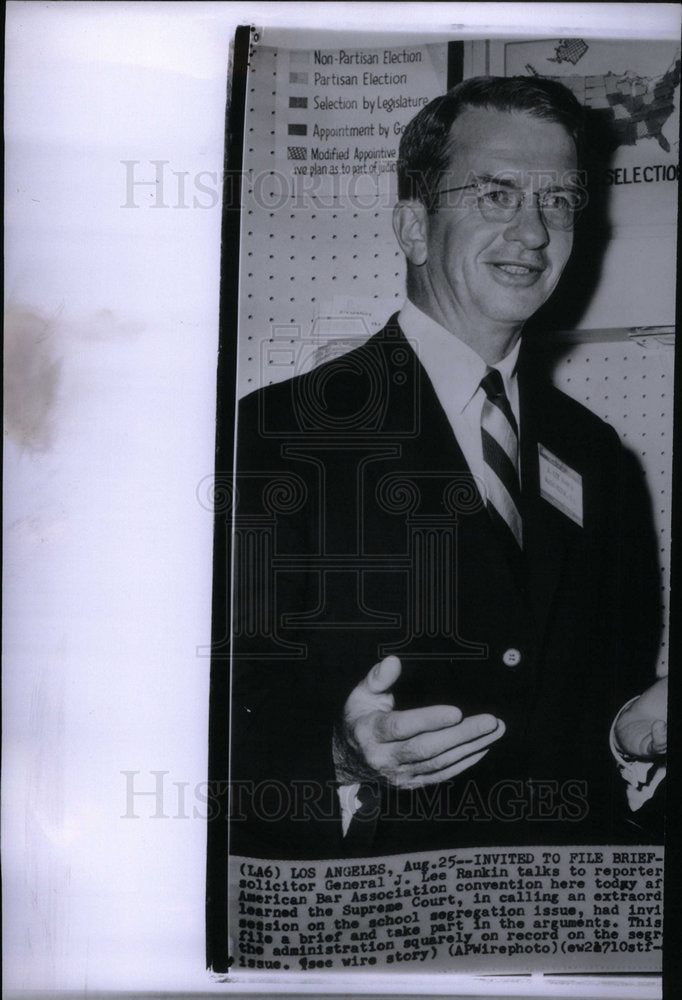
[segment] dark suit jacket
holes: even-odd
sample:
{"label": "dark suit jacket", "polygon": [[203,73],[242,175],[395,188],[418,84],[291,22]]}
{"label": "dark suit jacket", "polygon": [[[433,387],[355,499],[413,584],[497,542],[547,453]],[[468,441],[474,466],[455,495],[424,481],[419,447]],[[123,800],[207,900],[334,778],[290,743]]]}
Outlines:
{"label": "dark suit jacket", "polygon": [[[242,401],[238,417],[235,618],[232,705],[233,852],[265,857],[304,858],[386,853],[465,845],[627,842],[650,839],[627,813],[623,784],[608,748],[609,729],[618,707],[653,681],[660,600],[641,474],[633,473],[615,432],[585,408],[536,378],[525,348],[519,360],[520,418],[524,552],[519,559],[494,530],[434,390],[395,319],[357,350],[285,383],[259,390]],[[373,664],[390,652],[400,656],[404,671],[394,689],[396,708],[455,703],[465,713],[491,712],[504,720],[507,732],[478,764],[456,778],[416,793],[381,787],[379,813],[361,847],[343,839],[332,757],[332,734],[349,693]],[[538,444],[582,477],[583,526],[540,496]]]}

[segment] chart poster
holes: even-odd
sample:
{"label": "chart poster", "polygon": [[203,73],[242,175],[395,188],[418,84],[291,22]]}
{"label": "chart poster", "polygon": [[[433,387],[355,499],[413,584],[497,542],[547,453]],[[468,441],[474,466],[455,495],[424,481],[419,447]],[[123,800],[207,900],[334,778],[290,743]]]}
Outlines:
{"label": "chart poster", "polygon": [[362,196],[374,191],[392,189],[385,174],[394,175],[400,137],[407,122],[443,88],[446,68],[446,47],[442,44],[409,45],[369,48],[355,46],[281,50],[277,57],[275,124],[276,138],[275,165],[284,177],[317,179],[318,183],[306,188],[322,193]]}

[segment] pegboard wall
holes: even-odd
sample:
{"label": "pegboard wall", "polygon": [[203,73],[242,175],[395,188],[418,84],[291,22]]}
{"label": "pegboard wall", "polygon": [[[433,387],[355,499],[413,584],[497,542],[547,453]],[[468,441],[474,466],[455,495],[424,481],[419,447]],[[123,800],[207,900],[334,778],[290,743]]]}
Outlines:
{"label": "pegboard wall", "polygon": [[[247,85],[243,161],[238,350],[238,390],[240,397],[260,386],[283,380],[354,346],[376,331],[404,303],[404,258],[395,241],[391,222],[395,193],[395,175],[389,171],[361,175],[362,184],[349,188],[338,175],[320,174],[297,173],[312,145],[311,127],[301,123],[299,109],[311,108],[326,86],[315,87],[315,73],[363,74],[362,62],[343,67],[329,61],[326,49],[315,63],[314,53],[272,47],[252,41]],[[641,462],[649,486],[659,542],[661,598],[666,626],[658,667],[659,675],[667,672],[667,603],[669,580],[674,337],[638,331],[596,331],[562,339],[553,378],[557,385],[612,425]],[[408,77],[402,87],[423,103],[447,89],[446,45],[422,45],[421,65],[395,63],[396,75]],[[369,137],[386,154],[397,148],[400,129],[419,109],[409,105],[386,112],[385,119],[393,123],[389,137]],[[340,131],[339,149],[363,108],[337,108],[318,117]],[[340,84],[333,91],[338,102],[353,102],[353,87]],[[399,58],[408,59],[413,50],[397,47]],[[370,65],[372,72],[384,73],[386,67]]]}
{"label": "pegboard wall", "polygon": [[[382,48],[377,51],[379,63],[340,65],[326,62],[331,52],[303,53],[252,43],[247,81],[241,235],[238,384],[240,395],[267,383],[282,380],[316,362],[329,340],[341,336],[346,347],[376,331],[404,299],[404,258],[397,245],[391,223],[395,194],[395,174],[316,175],[295,173],[305,165],[312,171],[314,161],[287,159],[316,146],[326,152],[344,144],[363,153],[397,150],[399,135],[396,130],[411,119],[419,107],[393,108],[389,103],[396,88],[381,83],[371,90],[388,108],[380,117],[390,136],[375,134],[349,141],[347,136],[320,138],[314,135],[315,119],[310,123],[308,137],[300,139],[302,112],[312,111],[316,100],[359,105],[319,111],[318,118],[342,133],[348,128],[362,129],[358,123],[367,113],[352,86],[315,85],[315,76],[326,80],[359,77],[368,72],[381,79],[388,75],[409,78],[405,100],[427,102],[446,88],[446,44],[419,46],[420,61],[385,69]],[[420,96],[416,99],[409,82],[418,72]],[[394,166],[394,155],[380,158],[381,165]],[[306,110],[297,106],[305,100]]]}

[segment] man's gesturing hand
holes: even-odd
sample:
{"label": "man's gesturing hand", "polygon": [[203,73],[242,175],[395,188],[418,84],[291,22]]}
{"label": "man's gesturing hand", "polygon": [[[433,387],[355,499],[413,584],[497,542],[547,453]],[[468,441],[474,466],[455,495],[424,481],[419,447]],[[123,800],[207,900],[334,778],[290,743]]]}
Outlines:
{"label": "man's gesturing hand", "polygon": [[617,746],[629,756],[645,760],[653,760],[666,754],[667,746],[667,727],[666,722],[667,700],[667,676],[658,680],[630,705],[621,711],[616,722],[615,733]]}
{"label": "man's gesturing hand", "polygon": [[488,751],[489,746],[503,735],[505,726],[502,720],[487,714],[465,717],[457,707],[450,705],[438,705],[403,711],[394,711],[394,697],[389,691],[401,673],[400,659],[390,655],[373,667],[362,681],[354,688],[345,704],[343,724],[335,739],[335,756],[339,780],[348,783],[380,777],[393,785],[405,788],[415,788],[449,779],[476,764]]}

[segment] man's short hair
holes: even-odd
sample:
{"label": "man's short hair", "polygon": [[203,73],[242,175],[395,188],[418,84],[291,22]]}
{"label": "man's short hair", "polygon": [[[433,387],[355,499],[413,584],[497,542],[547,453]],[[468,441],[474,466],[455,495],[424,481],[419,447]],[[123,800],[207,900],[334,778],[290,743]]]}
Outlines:
{"label": "man's short hair", "polygon": [[450,163],[449,134],[455,120],[465,109],[476,108],[506,112],[525,112],[541,120],[562,125],[575,142],[579,166],[583,157],[584,131],[583,109],[571,91],[559,82],[541,77],[501,77],[481,76],[465,80],[429,103],[407,125],[400,142],[397,169],[399,199],[420,200],[430,209],[441,177]]}

